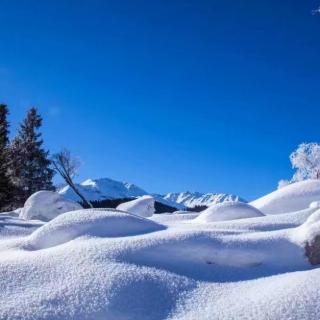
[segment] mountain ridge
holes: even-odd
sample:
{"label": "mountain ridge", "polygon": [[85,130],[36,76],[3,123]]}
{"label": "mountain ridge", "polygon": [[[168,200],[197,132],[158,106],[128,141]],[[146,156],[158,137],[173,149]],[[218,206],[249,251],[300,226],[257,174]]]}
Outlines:
{"label": "mountain ridge", "polygon": [[[132,183],[119,181],[108,178],[99,178],[97,179],[88,179],[76,184],[80,191],[89,201],[102,201],[108,199],[133,198],[139,197],[145,195],[151,195],[158,201],[166,205],[175,207],[180,210],[197,207],[198,206],[209,206],[213,204],[228,201],[238,201],[247,202],[237,195],[222,193],[210,193],[192,192],[188,191],[184,192],[173,192],[165,194],[160,194],[150,193],[143,189]],[[80,199],[69,186],[65,186],[57,191],[68,199],[75,201],[80,201]]]}

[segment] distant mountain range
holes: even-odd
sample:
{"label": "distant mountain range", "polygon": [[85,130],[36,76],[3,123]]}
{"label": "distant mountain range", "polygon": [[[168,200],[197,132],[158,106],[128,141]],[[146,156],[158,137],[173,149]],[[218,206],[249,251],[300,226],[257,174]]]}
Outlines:
{"label": "distant mountain range", "polygon": [[[82,194],[90,201],[101,201],[109,199],[114,199],[135,198],[144,195],[151,195],[159,202],[168,206],[174,207],[179,210],[183,210],[187,208],[193,208],[199,206],[208,206],[212,204],[228,201],[240,201],[247,202],[236,195],[220,193],[208,193],[192,192],[170,193],[164,195],[158,194],[152,194],[137,186],[131,183],[117,181],[107,178],[102,178],[100,179],[88,179],[76,185]],[[69,186],[65,186],[58,191],[62,195],[71,200],[80,201],[80,199]]]}

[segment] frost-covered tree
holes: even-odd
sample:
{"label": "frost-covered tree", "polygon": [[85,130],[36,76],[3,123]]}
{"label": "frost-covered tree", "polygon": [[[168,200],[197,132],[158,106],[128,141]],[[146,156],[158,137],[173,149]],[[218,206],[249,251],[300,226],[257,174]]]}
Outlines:
{"label": "frost-covered tree", "polygon": [[282,181],[281,179],[278,183],[278,189],[280,189],[290,184],[290,181],[282,179]]}
{"label": "frost-covered tree", "polygon": [[19,130],[17,137],[12,142],[10,148],[10,176],[14,185],[16,186],[19,191],[16,195],[16,200],[20,205],[33,193],[40,190],[54,190],[52,182],[54,171],[51,167],[51,162],[48,157],[50,153],[42,147],[43,143],[39,130],[42,124],[42,119],[35,108],[31,108],[28,113]]}
{"label": "frost-covered tree", "polygon": [[298,148],[290,155],[290,159],[292,166],[296,171],[292,179],[292,182],[302,181],[308,179],[320,179],[320,144],[316,143],[303,143],[298,146]]}
{"label": "frost-covered tree", "polygon": [[0,104],[0,210],[9,209],[13,196],[13,186],[8,175],[8,170],[9,156],[8,151],[9,137],[9,124],[7,119],[9,112],[7,106],[4,104]]}

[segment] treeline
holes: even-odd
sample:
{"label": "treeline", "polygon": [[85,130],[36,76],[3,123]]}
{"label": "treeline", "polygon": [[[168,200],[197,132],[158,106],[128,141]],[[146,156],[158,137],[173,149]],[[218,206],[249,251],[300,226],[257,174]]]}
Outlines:
{"label": "treeline", "polygon": [[4,104],[0,104],[0,211],[10,210],[22,206],[26,199],[32,194],[40,190],[55,190],[52,180],[55,173],[51,166],[51,162],[49,158],[49,152],[43,148],[43,141],[39,130],[42,124],[42,119],[36,108],[32,107],[27,113],[19,127],[16,135],[11,141],[9,137],[9,131],[10,127],[8,119],[9,113],[8,107]]}

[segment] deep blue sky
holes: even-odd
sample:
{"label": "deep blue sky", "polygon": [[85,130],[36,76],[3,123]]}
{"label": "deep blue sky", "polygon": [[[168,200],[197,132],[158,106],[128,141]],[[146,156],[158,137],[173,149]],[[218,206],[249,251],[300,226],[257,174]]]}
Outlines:
{"label": "deep blue sky", "polygon": [[120,1],[1,0],[0,5],[0,99],[10,105],[13,130],[22,119],[26,109],[32,105],[38,106],[44,118],[43,132],[47,148],[53,152],[65,146],[84,161],[78,180],[89,177],[106,177],[133,182],[151,192],[159,192],[191,190],[236,193],[250,200],[274,189],[281,178],[289,178],[292,173],[287,155],[302,141],[320,141],[320,16],[312,16],[310,11],[318,6],[317,1],[290,0],[174,1]]}

